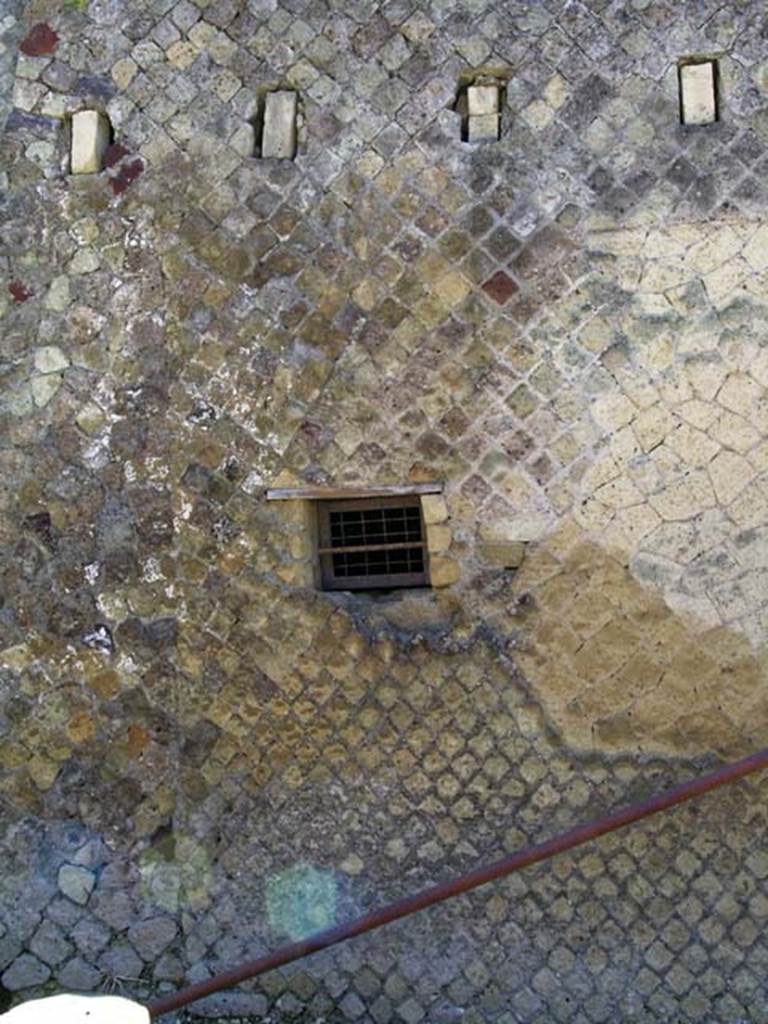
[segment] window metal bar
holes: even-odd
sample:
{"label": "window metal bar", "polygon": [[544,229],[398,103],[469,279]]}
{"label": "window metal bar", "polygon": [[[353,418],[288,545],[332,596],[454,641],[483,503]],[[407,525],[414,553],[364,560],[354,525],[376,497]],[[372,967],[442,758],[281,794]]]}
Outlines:
{"label": "window metal bar", "polygon": [[428,585],[428,550],[419,497],[415,495],[403,496],[389,496],[375,499],[320,502],[318,506],[318,556],[323,588],[327,590],[355,590]]}
{"label": "window metal bar", "polygon": [[444,489],[443,482],[431,482],[427,483],[402,485],[381,485],[377,487],[350,487],[346,488],[320,487],[272,488],[267,490],[266,497],[267,501],[300,499],[319,500],[373,499],[377,498],[407,497],[429,494],[442,493]]}
{"label": "window metal bar", "polygon": [[318,554],[331,554],[360,553],[374,551],[395,550],[413,548],[426,548],[426,543],[422,541],[409,541],[405,542],[376,544],[367,544],[350,546],[330,547],[323,547],[318,549]]}

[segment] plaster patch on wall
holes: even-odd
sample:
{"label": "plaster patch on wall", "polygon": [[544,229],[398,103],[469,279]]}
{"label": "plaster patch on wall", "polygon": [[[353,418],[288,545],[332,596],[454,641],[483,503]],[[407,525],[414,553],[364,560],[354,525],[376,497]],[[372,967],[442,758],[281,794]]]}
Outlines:
{"label": "plaster patch on wall", "polygon": [[[768,265],[768,233],[762,225],[740,217],[708,223],[671,225],[662,229],[636,228],[593,235],[591,245],[610,257],[605,268],[623,288],[635,281],[642,297],[644,285],[668,305],[670,320],[651,317],[638,308],[621,323],[627,342],[622,358],[604,352],[605,384],[590,404],[589,417],[602,437],[589,464],[580,471],[574,519],[597,542],[625,558],[635,578],[661,595],[670,608],[694,617],[705,628],[724,626],[741,631],[759,648],[764,642],[768,608],[768,577],[763,526],[768,518],[768,349],[762,302]],[[702,284],[708,299],[687,316],[672,308],[685,289]]]}
{"label": "plaster patch on wall", "polygon": [[723,216],[709,221],[668,223],[662,226],[651,223],[641,209],[630,225],[621,228],[603,227],[596,223],[589,237],[589,247],[595,253],[612,257],[609,267],[611,275],[624,290],[635,294],[635,305],[641,313],[650,311],[649,301],[653,296],[658,304],[657,313],[680,311],[685,288],[697,280],[702,283],[713,306],[722,309],[739,298],[749,298],[764,303],[766,292],[765,272],[768,268],[768,230],[763,221],[742,216]]}

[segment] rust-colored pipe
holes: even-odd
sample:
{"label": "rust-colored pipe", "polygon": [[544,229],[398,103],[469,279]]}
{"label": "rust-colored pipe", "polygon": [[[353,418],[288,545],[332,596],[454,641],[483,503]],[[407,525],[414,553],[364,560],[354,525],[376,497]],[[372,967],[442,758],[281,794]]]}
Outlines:
{"label": "rust-colored pipe", "polygon": [[211,994],[369,931],[505,876],[656,813],[667,809],[768,767],[768,748],[642,801],[576,827],[549,840],[522,850],[453,880],[440,883],[346,923],[327,929],[305,939],[285,946],[254,960],[151,1002],[147,1008],[152,1018],[178,1009]]}

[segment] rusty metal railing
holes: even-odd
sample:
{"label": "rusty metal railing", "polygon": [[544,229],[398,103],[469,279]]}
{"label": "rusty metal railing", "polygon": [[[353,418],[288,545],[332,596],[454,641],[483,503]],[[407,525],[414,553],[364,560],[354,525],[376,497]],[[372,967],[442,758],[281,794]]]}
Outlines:
{"label": "rusty metal railing", "polygon": [[756,753],[605,816],[580,825],[549,840],[529,847],[455,879],[440,883],[348,922],[322,931],[303,940],[289,944],[261,957],[153,1001],[146,1007],[153,1018],[187,1005],[211,994],[362,934],[508,875],[649,816],[668,809],[768,767],[768,748]]}

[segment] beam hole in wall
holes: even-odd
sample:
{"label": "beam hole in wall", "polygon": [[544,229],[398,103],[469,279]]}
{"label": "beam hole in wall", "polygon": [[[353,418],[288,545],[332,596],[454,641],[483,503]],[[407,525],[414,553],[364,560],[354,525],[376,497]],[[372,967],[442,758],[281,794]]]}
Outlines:
{"label": "beam hole in wall", "polygon": [[462,142],[485,142],[498,141],[501,133],[501,116],[506,96],[506,82],[509,76],[505,69],[481,69],[461,74],[455,100],[452,109],[461,115],[460,137]]}
{"label": "beam hole in wall", "polygon": [[720,85],[718,60],[713,57],[693,56],[680,59],[678,63],[678,90],[680,123],[685,126],[697,126],[715,123],[720,120]]}

